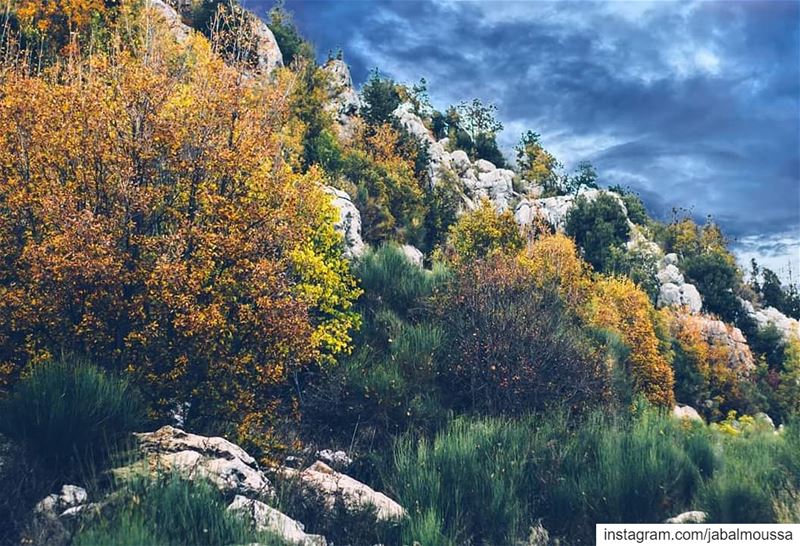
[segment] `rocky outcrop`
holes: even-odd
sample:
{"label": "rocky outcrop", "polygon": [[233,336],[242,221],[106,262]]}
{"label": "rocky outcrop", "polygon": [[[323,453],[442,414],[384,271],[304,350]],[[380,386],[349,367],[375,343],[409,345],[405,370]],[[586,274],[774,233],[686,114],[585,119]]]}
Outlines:
{"label": "rocky outcrop", "polygon": [[37,503],[34,509],[33,519],[23,534],[23,543],[44,544],[59,546],[68,544],[76,521],[76,517],[92,506],[88,501],[88,494],[84,488],[74,485],[63,485],[59,493],[50,494]]}
{"label": "rocky outcrop", "polygon": [[405,511],[401,506],[389,497],[346,475],[335,471],[320,460],[304,470],[300,471],[288,468],[282,468],[279,473],[283,477],[289,479],[297,479],[305,486],[322,495],[329,510],[333,510],[337,499],[341,500],[347,509],[354,512],[374,509],[377,520],[382,521],[395,521],[404,517]]}
{"label": "rocky outcrop", "polygon": [[[537,216],[544,218],[556,231],[564,232],[567,217],[575,202],[578,197],[583,197],[591,202],[601,195],[606,194],[616,199],[627,217],[627,208],[619,195],[609,191],[582,186],[576,194],[542,198],[524,198],[517,205],[514,212],[515,220],[522,226],[529,226],[533,224]],[[629,226],[632,230],[635,226],[628,220]]]}
{"label": "rocky outcrop", "polygon": [[325,110],[332,115],[337,125],[337,131],[342,138],[348,139],[353,136],[357,117],[361,108],[361,100],[354,88],[350,72],[348,66],[341,59],[331,59],[322,68],[328,78],[328,89]]}
{"label": "rocky outcrop", "polygon": [[684,277],[678,268],[678,258],[676,254],[672,253],[666,255],[659,261],[657,276],[660,286],[658,301],[658,307],[682,307],[693,313],[700,313],[702,306],[702,299],[698,290],[694,285],[684,282]]}
{"label": "rocky outcrop", "polygon": [[707,515],[705,512],[699,511],[688,511],[690,512],[685,512],[671,518],[667,519],[664,523],[675,524],[702,523],[706,521]]}
{"label": "rocky outcrop", "polygon": [[[207,437],[188,433],[171,426],[166,426],[154,432],[136,434],[140,450],[149,469],[175,470],[184,474],[191,478],[204,478],[215,484],[223,493],[234,495],[243,495],[255,498],[269,498],[272,494],[271,484],[264,474],[258,469],[255,459],[238,446],[220,437]],[[135,468],[128,467],[124,469],[118,469],[117,473],[128,471],[135,471]]]}
{"label": "rocky outcrop", "polygon": [[265,22],[251,12],[246,11],[246,17],[250,23],[253,39],[253,47],[255,48],[256,66],[257,70],[268,73],[279,67],[283,66],[283,57],[274,35]]}
{"label": "rocky outcrop", "polygon": [[296,521],[277,510],[262,502],[237,495],[227,508],[227,510],[236,514],[252,523],[258,532],[268,532],[277,536],[287,543],[296,546],[327,546],[327,542],[324,536],[305,533],[303,524]]}
{"label": "rocky outcrop", "polygon": [[148,0],[148,6],[152,12],[158,14],[165,22],[169,31],[175,38],[178,43],[182,43],[186,41],[193,31],[189,26],[184,23],[179,13],[172,5],[168,4],[162,0]]}
{"label": "rocky outcrop", "polygon": [[[265,22],[248,10],[241,8],[234,20],[237,25],[245,25],[240,35],[247,37],[247,47],[252,49],[254,60],[254,70],[258,72],[269,73],[278,67],[283,66],[283,57],[274,35]],[[193,4],[182,0],[147,0],[154,11],[160,13],[167,23],[168,27],[178,42],[184,42],[193,30],[184,21],[190,22],[192,18]]]}
{"label": "rocky outcrop", "polygon": [[339,218],[335,225],[335,229],[343,236],[345,245],[345,251],[344,253],[347,258],[356,258],[362,255],[366,251],[366,246],[362,239],[361,234],[362,225],[360,212],[354,204],[348,194],[342,190],[329,186],[324,186],[323,190],[331,196],[333,206],[337,208],[339,213]]}
{"label": "rocky outcrop", "polygon": [[741,378],[749,377],[756,368],[755,361],[745,338],[740,329],[709,316],[700,314],[678,314],[677,319],[685,322],[692,330],[699,331],[703,338],[711,347],[723,350],[728,356],[728,367],[732,370]]}
{"label": "rocky outcrop", "polygon": [[740,298],[740,302],[745,311],[757,324],[760,330],[771,326],[777,329],[786,342],[793,338],[800,339],[800,321],[789,317],[782,313],[774,307],[768,307],[760,309],[756,309],[752,303]]}

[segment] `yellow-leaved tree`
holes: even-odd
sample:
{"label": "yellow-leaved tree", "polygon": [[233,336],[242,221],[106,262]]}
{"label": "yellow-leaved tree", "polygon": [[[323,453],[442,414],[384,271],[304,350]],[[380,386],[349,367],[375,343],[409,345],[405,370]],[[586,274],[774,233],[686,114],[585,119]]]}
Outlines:
{"label": "yellow-leaved tree", "polygon": [[109,53],[55,67],[36,78],[14,69],[0,75],[0,286],[0,368],[3,384],[10,384],[28,367],[60,350],[87,353],[104,367],[124,369],[146,386],[154,418],[180,412],[195,431],[230,429],[246,444],[268,447],[275,416],[290,412],[298,377],[311,366],[323,364],[350,347],[350,331],[359,319],[351,305],[360,292],[341,253],[341,239],[332,226],[337,213],[318,184],[320,173],[296,174],[297,142],[285,134],[294,76],[286,69],[272,78],[248,77],[223,63],[204,38],[196,34],[180,46],[165,32],[146,28],[146,38]]}

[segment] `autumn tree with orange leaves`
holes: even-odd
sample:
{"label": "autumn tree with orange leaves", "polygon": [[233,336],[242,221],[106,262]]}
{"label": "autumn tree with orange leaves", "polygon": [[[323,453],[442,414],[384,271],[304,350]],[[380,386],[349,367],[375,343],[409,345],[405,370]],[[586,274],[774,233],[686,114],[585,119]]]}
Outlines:
{"label": "autumn tree with orange leaves", "polygon": [[319,187],[320,172],[295,175],[301,144],[289,134],[289,102],[294,76],[281,70],[273,80],[246,78],[215,56],[207,40],[196,35],[179,47],[164,33],[155,33],[138,50],[128,47],[51,69],[38,78],[21,71],[5,71],[0,82],[0,261],[0,377],[4,386],[14,382],[25,369],[61,350],[88,353],[104,367],[125,370],[146,385],[154,418],[184,411],[187,425],[199,431],[233,426],[240,441],[266,446],[274,416],[290,410],[299,374],[349,349],[351,330],[359,321],[350,305],[359,294],[333,227],[336,211]]}

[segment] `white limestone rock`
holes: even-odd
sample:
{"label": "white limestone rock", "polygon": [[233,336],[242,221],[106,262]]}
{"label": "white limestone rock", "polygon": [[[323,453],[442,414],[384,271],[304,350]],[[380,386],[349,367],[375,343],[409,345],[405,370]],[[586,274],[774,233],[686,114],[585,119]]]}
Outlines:
{"label": "white limestone rock", "polygon": [[384,494],[377,491],[345,474],[337,472],[321,461],[317,461],[305,470],[301,471],[284,467],[279,470],[279,474],[286,478],[291,479],[295,478],[324,497],[328,509],[333,510],[337,498],[341,499],[348,510],[357,511],[374,508],[377,521],[395,521],[404,517],[406,512],[399,504]]}
{"label": "white limestone rock", "polygon": [[670,282],[661,285],[657,301],[659,307],[684,307],[693,313],[699,313],[702,308],[702,298],[694,285],[685,283],[680,285]]}
{"label": "white limestone rock", "polygon": [[256,57],[256,69],[267,74],[279,67],[283,66],[283,57],[274,35],[265,22],[260,18],[251,12],[247,11],[246,16],[251,27],[254,42]]}
{"label": "white limestone rock", "polygon": [[344,255],[348,258],[356,258],[362,255],[366,251],[366,246],[362,239],[361,232],[362,228],[360,212],[354,204],[348,194],[342,190],[329,186],[324,186],[323,190],[331,196],[333,205],[339,210],[339,219],[335,224],[335,229],[344,237],[345,247]]}
{"label": "white limestone rock", "polygon": [[663,523],[674,524],[705,523],[707,516],[706,512],[698,511],[688,511],[680,514],[674,517],[668,519]]}
{"label": "white limestone rock", "polygon": [[691,421],[704,422],[702,417],[699,414],[693,407],[686,405],[675,405],[673,408],[672,414],[675,418],[680,419],[686,419]]}
{"label": "white limestone rock", "polygon": [[661,285],[669,283],[681,286],[680,285],[684,284],[684,277],[675,265],[669,264],[658,271],[657,277]]}
{"label": "white limestone rock", "polygon": [[66,515],[69,516],[71,511],[84,505],[88,500],[88,494],[84,488],[74,485],[63,485],[60,492],[48,495],[37,503],[34,510],[37,514],[62,517]]}
{"label": "white limestone rock", "polygon": [[346,63],[339,59],[331,59],[322,68],[328,76],[328,99],[324,109],[332,114],[337,124],[337,130],[340,136],[346,139],[351,138],[355,131],[355,121],[363,104],[353,85],[350,71]]}
{"label": "white limestone rock", "polygon": [[456,150],[450,153],[451,163],[454,170],[459,176],[463,176],[471,167],[471,163],[469,158],[465,151],[460,150]]}
{"label": "white limestone rock", "polygon": [[176,9],[162,0],[148,0],[148,8],[153,12],[159,15],[165,22],[170,32],[175,38],[178,43],[184,43],[190,36],[193,31],[188,25],[184,24],[180,14],[176,10]]}
{"label": "white limestone rock", "polygon": [[[174,470],[184,474],[191,480],[197,477],[208,479],[226,494],[240,494],[252,497],[268,497],[272,495],[271,484],[265,475],[258,469],[255,459],[240,447],[220,437],[207,437],[188,433],[171,426],[165,426],[154,432],[134,434],[139,443],[138,447],[145,457],[145,471],[153,472]],[[118,475],[137,471],[136,465],[117,470]]]}
{"label": "white limestone rock", "polygon": [[227,508],[227,510],[249,520],[258,532],[270,532],[293,546],[328,546],[325,537],[318,535],[313,535],[305,533],[303,525],[277,510],[262,502],[237,495]]}
{"label": "white limestone rock", "polygon": [[746,300],[740,298],[739,300],[744,310],[756,323],[759,329],[763,329],[772,326],[777,329],[784,341],[788,341],[794,338],[800,339],[800,321],[787,316],[775,308],[771,307],[756,309],[752,303]]}
{"label": "white limestone rock", "polygon": [[317,457],[330,466],[339,470],[346,468],[352,464],[353,460],[345,451],[339,450],[324,449],[317,452]]}
{"label": "white limestone rock", "polygon": [[482,159],[478,159],[478,160],[474,162],[474,166],[478,173],[489,173],[496,170],[497,167],[492,163],[486,160]]}
{"label": "white limestone rock", "polygon": [[411,245],[402,245],[401,249],[403,253],[410,262],[419,267],[423,267],[424,258],[424,254],[420,250],[415,247]]}

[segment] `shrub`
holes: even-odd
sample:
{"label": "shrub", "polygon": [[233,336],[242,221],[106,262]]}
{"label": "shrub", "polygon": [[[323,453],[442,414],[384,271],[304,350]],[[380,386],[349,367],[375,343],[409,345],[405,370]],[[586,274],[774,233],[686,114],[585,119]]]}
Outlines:
{"label": "shrub", "polygon": [[630,374],[635,392],[643,394],[650,402],[656,405],[671,407],[674,403],[673,387],[674,383],[673,370],[665,354],[668,348],[664,347],[657,334],[658,328],[658,317],[655,309],[646,294],[628,279],[622,278],[602,278],[593,285],[593,292],[584,313],[589,323],[599,327],[611,329],[619,334],[630,350],[625,371]]}
{"label": "shrub", "polygon": [[559,295],[571,308],[576,309],[584,304],[589,294],[591,284],[590,269],[587,265],[579,256],[575,243],[572,239],[561,234],[541,237],[530,244],[520,256],[520,262],[529,272],[533,283],[537,286],[544,289],[554,289]]}
{"label": "shrub", "polygon": [[607,371],[602,361],[580,330],[576,318],[565,306],[554,288],[538,288],[529,271],[514,258],[497,255],[463,265],[437,303],[437,313],[443,326],[445,343],[441,361],[440,380],[445,386],[443,390],[457,406],[481,411],[518,413],[546,407],[551,404],[564,403],[577,410],[603,399],[607,394]]}
{"label": "shrub", "polygon": [[565,230],[567,234],[574,238],[583,253],[584,258],[597,270],[603,272],[608,271],[612,257],[612,249],[621,249],[629,236],[629,228],[627,218],[623,209],[615,197],[607,193],[602,193],[590,202],[585,196],[579,196],[575,201],[566,218]]}
{"label": "shrub", "polygon": [[679,401],[689,404],[703,412],[708,420],[721,417],[731,409],[744,409],[743,404],[749,403],[746,399],[746,384],[750,383],[749,372],[737,364],[737,357],[731,348],[722,341],[714,338],[708,338],[703,332],[703,319],[678,313],[671,313],[666,315],[669,322],[674,354],[675,386],[676,395]]}
{"label": "shrub", "polygon": [[442,344],[442,330],[428,317],[427,300],[449,275],[441,266],[435,266],[432,272],[410,262],[397,245],[385,245],[377,250],[368,252],[357,262],[355,269],[365,292],[357,305],[364,318],[364,325],[357,338],[358,350],[309,386],[304,405],[305,427],[314,430],[315,438],[332,437],[334,441],[350,443],[352,448],[363,437],[373,446],[385,446],[390,436],[411,427],[434,428],[441,418],[442,411],[435,386],[435,358]]}
{"label": "shrub", "polygon": [[115,492],[113,505],[107,509],[102,517],[96,516],[86,521],[72,541],[78,546],[157,544],[161,546],[177,546],[188,544],[219,546],[256,542],[270,546],[286,546],[284,542],[269,534],[256,532],[246,520],[226,510],[226,502],[219,490],[213,485],[200,479],[190,480],[176,474],[166,473],[153,476],[139,476],[121,484]]}
{"label": "shrub", "polygon": [[60,360],[38,364],[17,384],[8,399],[3,401],[0,407],[0,431],[24,445],[30,457],[41,463],[43,473],[64,480],[78,477],[79,472],[90,470],[96,465],[101,465],[121,440],[144,423],[144,410],[139,394],[128,381],[114,374],[104,372],[83,359],[63,356]]}
{"label": "shrub", "polygon": [[499,213],[489,199],[482,199],[475,210],[464,213],[458,219],[450,228],[447,240],[448,249],[456,261],[467,260],[484,257],[495,252],[504,252],[513,253],[521,249],[525,243],[511,211]]}

